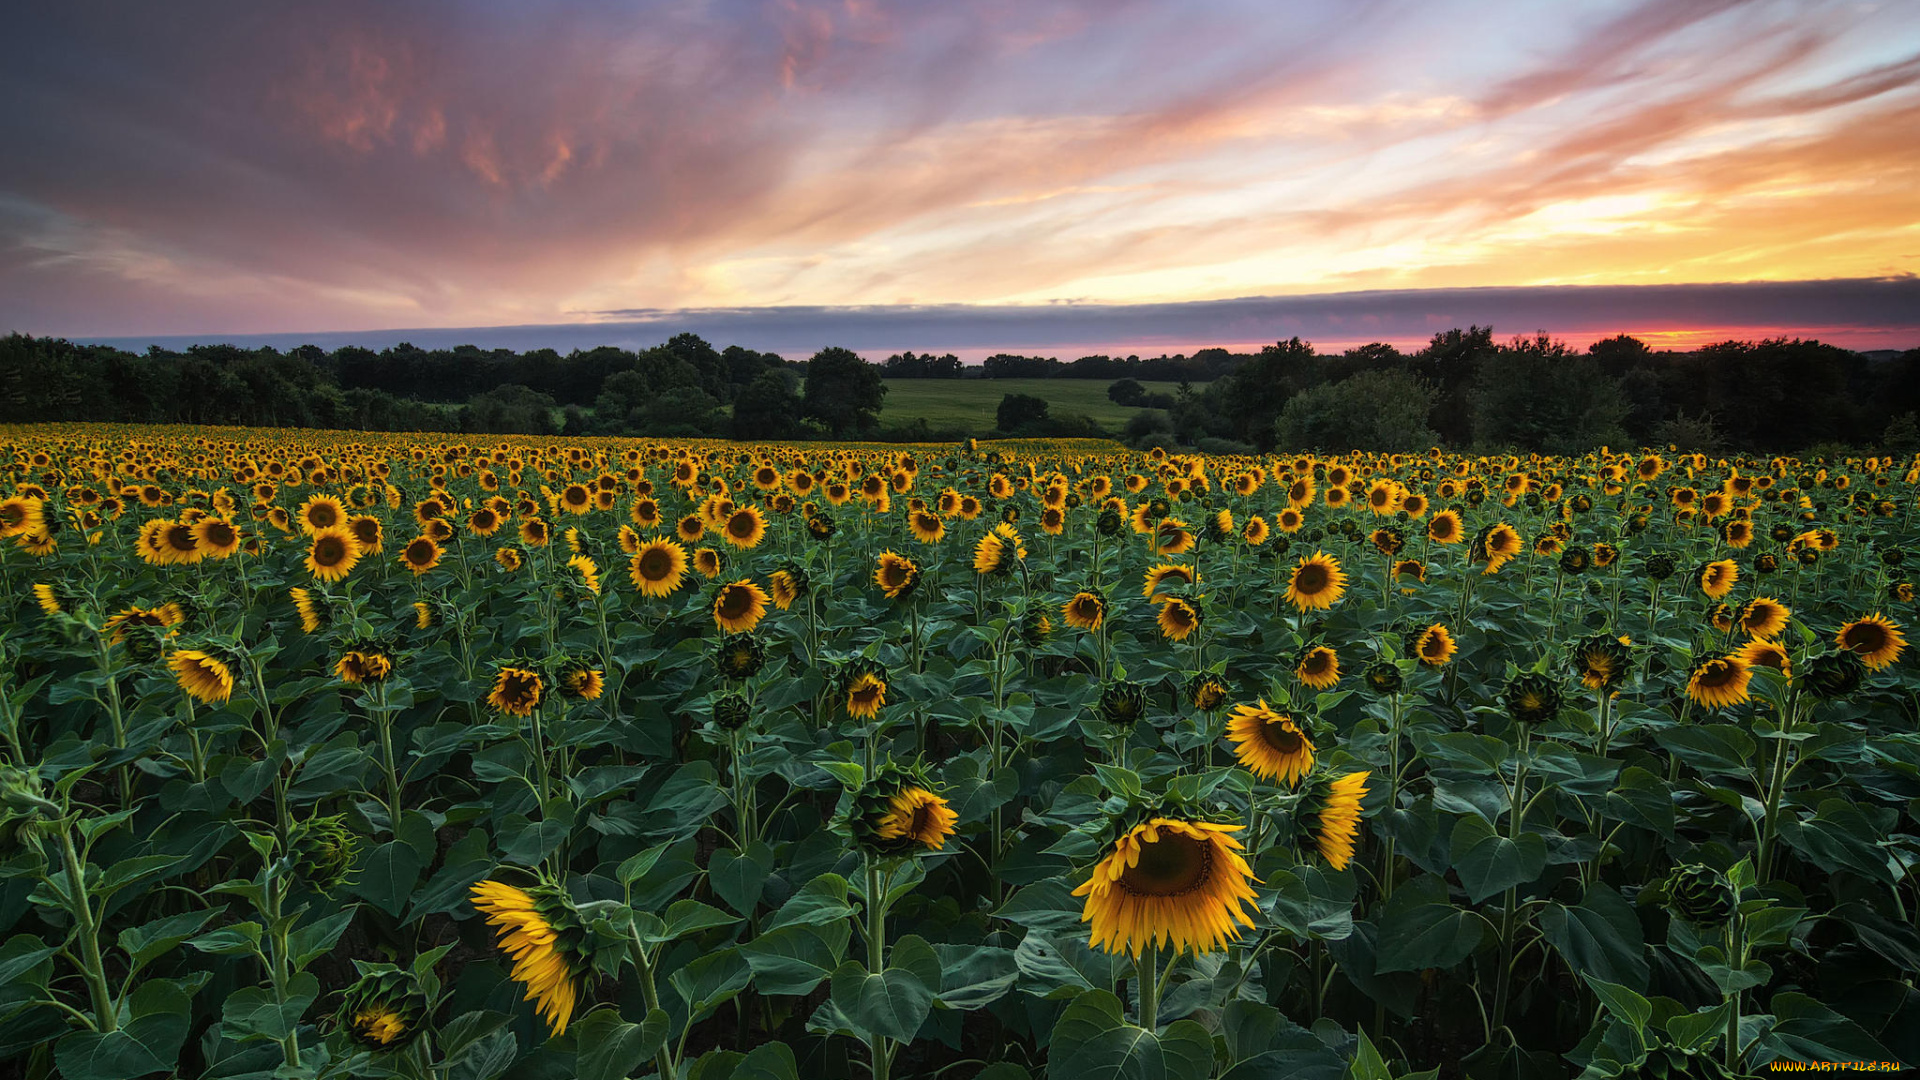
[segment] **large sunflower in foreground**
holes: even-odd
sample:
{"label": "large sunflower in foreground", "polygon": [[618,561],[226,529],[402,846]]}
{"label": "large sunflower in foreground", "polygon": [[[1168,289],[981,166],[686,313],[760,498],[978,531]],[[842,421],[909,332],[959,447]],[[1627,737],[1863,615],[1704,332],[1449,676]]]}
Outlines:
{"label": "large sunflower in foreground", "polygon": [[535,1001],[537,1010],[555,1037],[565,1033],[578,1000],[577,976],[586,968],[585,932],[568,897],[555,887],[542,885],[524,890],[489,879],[473,885],[471,891],[473,905],[497,931],[499,948],[515,961],[510,976],[526,986],[524,1000]]}
{"label": "large sunflower in foreground", "polygon": [[1241,844],[1230,835],[1241,826],[1155,817],[1127,831],[1115,843],[1112,851],[1092,868],[1092,876],[1071,895],[1086,897],[1081,921],[1091,923],[1090,943],[1108,951],[1138,958],[1145,948],[1164,944],[1179,952],[1205,953],[1219,950],[1255,924],[1245,910],[1255,905],[1252,870],[1240,854]]}
{"label": "large sunflower in foreground", "polygon": [[1906,643],[1898,625],[1877,612],[1851,621],[1840,629],[1835,640],[1840,647],[1856,654],[1869,671],[1877,671],[1891,664],[1899,655]]}
{"label": "large sunflower in foreground", "polygon": [[1292,787],[1312,766],[1315,759],[1315,745],[1292,717],[1272,710],[1261,698],[1257,706],[1240,705],[1235,707],[1228,722],[1226,737],[1233,743],[1236,756],[1247,769],[1263,779],[1278,781]]}
{"label": "large sunflower in foreground", "polygon": [[741,633],[751,631],[765,615],[769,596],[749,579],[742,579],[719,589],[715,595],[711,610],[716,623],[721,630],[728,633]]}
{"label": "large sunflower in foreground", "polygon": [[1301,611],[1330,609],[1343,595],[1347,579],[1334,557],[1318,551],[1314,555],[1302,559],[1292,573],[1285,595],[1288,601]]}

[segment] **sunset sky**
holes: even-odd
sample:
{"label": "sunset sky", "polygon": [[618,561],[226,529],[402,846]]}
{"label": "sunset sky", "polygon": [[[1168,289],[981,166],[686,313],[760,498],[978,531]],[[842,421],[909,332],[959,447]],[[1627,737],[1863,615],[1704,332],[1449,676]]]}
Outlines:
{"label": "sunset sky", "polygon": [[[1197,2],[1193,0],[583,3],[67,3],[18,6],[0,49],[0,330],[112,339],[396,340],[396,329],[447,328],[478,344],[662,338],[684,326],[795,355],[840,342],[880,355],[898,349],[1158,352],[1214,344],[1245,347],[1298,331],[1328,348],[1380,338],[1410,344],[1447,325],[1493,322],[1502,333],[1545,329],[1580,341],[1623,330],[1666,344],[1794,332],[1863,348],[1920,346],[1920,2],[1612,2]],[[1785,288],[1672,289],[1671,285],[1820,282]]]}

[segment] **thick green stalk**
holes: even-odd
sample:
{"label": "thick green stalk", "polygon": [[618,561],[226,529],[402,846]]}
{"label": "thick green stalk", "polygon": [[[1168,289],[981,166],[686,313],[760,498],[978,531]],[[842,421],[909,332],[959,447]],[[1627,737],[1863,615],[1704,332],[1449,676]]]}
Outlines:
{"label": "thick green stalk", "polygon": [[1159,993],[1157,945],[1150,942],[1136,960],[1136,980],[1138,984],[1140,1012],[1140,1026],[1151,1032],[1157,1031]]}
{"label": "thick green stalk", "polygon": [[68,882],[69,907],[76,924],[76,933],[81,946],[83,970],[94,1012],[96,1029],[102,1033],[111,1033],[118,1029],[116,1010],[108,984],[98,938],[99,929],[85,885],[85,866],[74,843],[71,824],[62,824],[59,833],[62,859]]}
{"label": "thick green stalk", "polygon": [[[885,920],[885,900],[884,887],[877,868],[870,858],[866,870],[866,879],[868,970],[876,974],[884,972]],[[892,1053],[891,1040],[877,1034],[872,1036],[871,1059],[873,1080],[888,1080]]]}

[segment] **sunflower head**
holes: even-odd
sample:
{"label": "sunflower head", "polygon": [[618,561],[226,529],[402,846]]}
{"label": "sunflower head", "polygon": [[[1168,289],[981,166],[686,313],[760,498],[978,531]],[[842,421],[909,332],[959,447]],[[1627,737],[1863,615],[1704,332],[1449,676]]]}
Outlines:
{"label": "sunflower head", "polygon": [[1382,660],[1367,667],[1364,677],[1367,684],[1374,692],[1385,695],[1397,694],[1402,689],[1404,681],[1403,676],[1398,666],[1394,662]]}
{"label": "sunflower head", "polygon": [[295,824],[289,832],[288,861],[297,880],[322,895],[328,895],[348,881],[361,843],[360,839],[346,827],[344,815],[310,818]]}
{"label": "sunflower head", "polygon": [[1549,721],[1557,715],[1562,705],[1561,691],[1553,679],[1541,673],[1526,673],[1518,676],[1508,682],[1502,693],[1502,702],[1511,717],[1520,724],[1535,725]]}
{"label": "sunflower head", "polygon": [[859,657],[841,671],[840,680],[844,705],[849,716],[860,719],[871,719],[878,716],[879,712],[888,702],[889,687],[884,666],[870,659]]}
{"label": "sunflower head", "polygon": [[811,580],[806,571],[797,565],[789,564],[774,572],[769,579],[769,589],[774,605],[782,610],[788,610],[797,600],[806,596],[811,588]]}
{"label": "sunflower head", "polygon": [[1117,510],[1108,508],[1102,510],[1096,520],[1096,530],[1100,536],[1111,538],[1120,535],[1125,526],[1124,520]]}
{"label": "sunflower head", "polygon": [[1676,565],[1672,557],[1664,553],[1654,553],[1647,557],[1643,569],[1644,576],[1652,581],[1657,582],[1663,581],[1671,577],[1676,571]]}
{"label": "sunflower head", "polygon": [[557,682],[563,696],[575,700],[590,701],[598,699],[604,691],[605,677],[603,670],[580,660],[569,660],[561,669]]}
{"label": "sunflower head", "polygon": [[539,672],[529,667],[506,665],[497,669],[487,700],[488,704],[497,711],[514,716],[523,717],[531,715],[544,698],[546,688],[544,679]]}
{"label": "sunflower head", "polygon": [[1193,602],[1180,596],[1160,596],[1156,622],[1164,636],[1173,641],[1184,641],[1201,627],[1203,619],[1201,609]]}
{"label": "sunflower head", "polygon": [[1102,594],[1093,590],[1081,590],[1063,605],[1063,618],[1068,625],[1083,630],[1097,630],[1104,622],[1107,610],[1107,602]]}
{"label": "sunflower head", "polygon": [[1725,656],[1709,656],[1700,658],[1690,670],[1686,687],[1687,696],[1695,703],[1708,708],[1717,708],[1741,704],[1749,700],[1748,688],[1751,680],[1751,666],[1739,653]]}
{"label": "sunflower head", "polygon": [[1853,620],[1842,626],[1836,635],[1835,641],[1838,646],[1857,655],[1869,671],[1878,671],[1893,663],[1903,650],[1906,643],[1898,624],[1876,612]]}
{"label": "sunflower head", "polygon": [[831,517],[822,512],[818,512],[807,515],[806,526],[809,536],[816,541],[825,541],[831,538],[837,532],[837,526]]}
{"label": "sunflower head", "polygon": [[1598,691],[1610,691],[1622,681],[1631,669],[1631,653],[1629,647],[1616,638],[1603,633],[1590,636],[1574,642],[1570,648],[1570,660],[1575,673],[1585,687]]}
{"label": "sunflower head", "polygon": [[716,667],[725,679],[741,681],[752,677],[764,667],[766,656],[764,646],[753,633],[741,633],[727,636],[715,649],[714,660]]}
{"label": "sunflower head", "polygon": [[1328,690],[1338,683],[1340,676],[1339,659],[1334,649],[1326,645],[1314,644],[1303,649],[1295,659],[1294,674],[1304,685],[1316,690]]}
{"label": "sunflower head", "polygon": [[1146,716],[1147,708],[1145,688],[1137,683],[1126,681],[1115,681],[1104,688],[1096,708],[1099,717],[1108,724],[1129,730]]}
{"label": "sunflower head", "polygon": [[487,879],[471,887],[472,904],[496,930],[499,948],[513,961],[511,977],[526,986],[525,999],[533,1002],[553,1035],[564,1034],[579,999],[581,979],[591,965],[590,936],[571,898],[560,887],[542,883],[524,889]]}
{"label": "sunflower head", "polygon": [[429,997],[413,972],[384,965],[362,964],[362,977],[344,993],[342,1007],[333,1019],[336,1029],[345,1032],[352,1041],[375,1053],[390,1053],[407,1049],[426,1030],[423,1022],[430,1010]]}
{"label": "sunflower head", "polygon": [[769,596],[748,578],[717,587],[712,594],[711,610],[715,623],[723,632],[732,633],[751,632],[765,615]]}
{"label": "sunflower head", "polygon": [[917,561],[889,550],[879,556],[874,576],[875,582],[889,599],[897,601],[911,598],[920,580],[921,571]]}
{"label": "sunflower head", "polygon": [[752,713],[751,704],[744,695],[737,693],[726,693],[715,697],[712,702],[712,713],[715,723],[724,730],[733,731],[741,729],[750,721]]}
{"label": "sunflower head", "polygon": [[350,684],[378,684],[390,677],[395,667],[392,657],[380,648],[368,645],[357,645],[344,652],[335,666],[335,674],[344,682]]}
{"label": "sunflower head", "polygon": [[1235,707],[1229,719],[1226,736],[1234,745],[1235,754],[1245,768],[1262,778],[1292,787],[1306,775],[1315,761],[1316,748],[1305,728],[1293,717],[1270,708],[1263,698],[1257,705],[1240,705]]}
{"label": "sunflower head", "polygon": [[222,704],[230,698],[235,685],[234,667],[226,656],[203,650],[175,650],[169,659],[168,665],[181,689],[195,699],[209,705]]}
{"label": "sunflower head", "polygon": [[1313,555],[1301,559],[1291,575],[1285,594],[1287,601],[1301,611],[1330,609],[1343,595],[1347,579],[1336,559],[1320,550]]}
{"label": "sunflower head", "polygon": [[1566,549],[1561,555],[1558,562],[1559,571],[1571,575],[1582,574],[1593,565],[1590,552],[1584,547],[1574,546]]}
{"label": "sunflower head", "polygon": [[1051,637],[1053,630],[1052,622],[1043,608],[1036,605],[1031,607],[1021,616],[1019,624],[1019,633],[1022,643],[1029,648],[1040,648]]}
{"label": "sunflower head", "polygon": [[845,824],[855,843],[871,857],[889,858],[908,855],[920,850],[939,851],[954,833],[957,816],[918,766],[904,767],[887,762],[853,792]]}
{"label": "sunflower head", "polygon": [[1724,923],[1732,914],[1737,903],[1737,896],[1731,883],[1719,872],[1700,864],[1684,864],[1674,868],[1664,882],[1665,899],[1669,910],[1687,921],[1703,927],[1716,927]]}
{"label": "sunflower head", "polygon": [[1433,668],[1442,667],[1452,661],[1458,651],[1458,647],[1449,629],[1442,624],[1433,624],[1413,635],[1409,650],[1423,665]]}
{"label": "sunflower head", "polygon": [[1343,870],[1350,864],[1359,836],[1362,816],[1361,803],[1370,790],[1366,782],[1371,772],[1364,771],[1336,776],[1325,772],[1312,776],[1302,790],[1302,799],[1295,819],[1304,835],[1299,838],[1310,845],[1336,870]]}
{"label": "sunflower head", "polygon": [[1194,709],[1204,713],[1214,713],[1225,705],[1230,691],[1226,681],[1218,674],[1211,672],[1198,672],[1189,678],[1184,689],[1187,700]]}
{"label": "sunflower head", "polygon": [[1830,701],[1844,699],[1857,690],[1865,679],[1867,672],[1865,664],[1854,651],[1838,649],[1814,657],[1806,663],[1801,682],[1817,698]]}
{"label": "sunflower head", "polygon": [[1086,897],[1081,920],[1090,924],[1090,944],[1109,952],[1138,957],[1147,947],[1169,947],[1175,951],[1201,954],[1221,950],[1255,924],[1247,911],[1255,906],[1252,872],[1232,834],[1242,827],[1174,816],[1154,816],[1120,833],[1108,854],[1092,868],[1091,877],[1072,894]]}

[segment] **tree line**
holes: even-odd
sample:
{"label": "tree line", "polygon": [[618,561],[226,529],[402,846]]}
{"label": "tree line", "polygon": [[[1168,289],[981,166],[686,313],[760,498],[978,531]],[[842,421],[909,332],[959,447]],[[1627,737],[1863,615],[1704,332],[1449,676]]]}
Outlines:
{"label": "tree line", "polygon": [[[1811,340],[1728,341],[1685,352],[1657,351],[1627,335],[1597,341],[1582,350],[1544,334],[1497,340],[1489,326],[1447,330],[1413,353],[1377,343],[1326,355],[1296,337],[1245,355],[1207,348],[1189,356],[1057,359],[1000,355],[969,368],[952,355],[899,353],[876,365],[843,348],[829,347],[800,362],[735,346],[720,349],[689,333],[647,349],[513,350],[340,347],[249,348],[220,344],[137,352],[15,333],[0,341],[0,422],[85,421],[669,437],[955,439],[971,434],[1110,434],[1140,445],[1186,445],[1228,451],[1470,448],[1571,453],[1602,445],[1679,445],[1686,449],[1776,451],[1827,445],[1920,450],[1920,349],[1873,357]],[[1121,432],[1104,431],[1084,418],[1049,416],[1043,388],[1004,403],[992,432],[881,424],[886,378],[956,378],[1102,378],[1114,402],[1137,410]],[[1177,389],[1148,391],[1141,382],[1177,383]]]}

